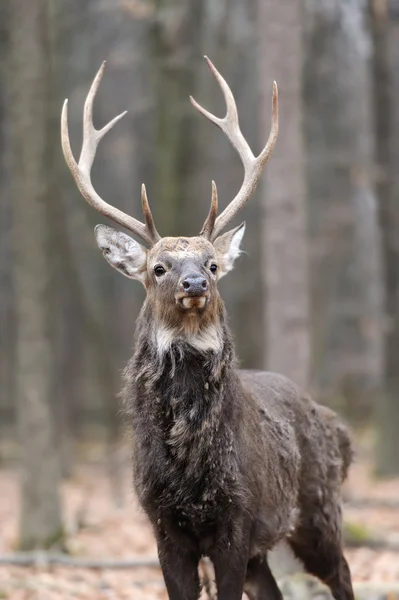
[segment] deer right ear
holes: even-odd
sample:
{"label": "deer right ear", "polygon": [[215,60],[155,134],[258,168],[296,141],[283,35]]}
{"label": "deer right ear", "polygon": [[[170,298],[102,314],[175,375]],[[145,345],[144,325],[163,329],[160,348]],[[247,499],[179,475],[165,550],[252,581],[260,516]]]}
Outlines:
{"label": "deer right ear", "polygon": [[98,224],[95,228],[95,235],[97,243],[107,261],[113,267],[127,277],[138,280],[144,283],[147,258],[147,249],[141,245],[129,236],[108,226]]}
{"label": "deer right ear", "polygon": [[245,221],[242,224],[220,236],[215,240],[214,245],[218,259],[219,264],[218,279],[222,277],[232,269],[234,265],[234,261],[241,255],[240,245],[245,231]]}

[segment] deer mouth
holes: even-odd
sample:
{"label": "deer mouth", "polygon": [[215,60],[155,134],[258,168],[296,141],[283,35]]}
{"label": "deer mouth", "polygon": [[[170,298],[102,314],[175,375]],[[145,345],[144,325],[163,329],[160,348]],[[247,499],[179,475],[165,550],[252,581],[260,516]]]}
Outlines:
{"label": "deer mouth", "polygon": [[180,295],[176,297],[176,302],[180,308],[187,311],[195,309],[201,310],[205,308],[209,301],[209,294],[195,295],[190,295]]}

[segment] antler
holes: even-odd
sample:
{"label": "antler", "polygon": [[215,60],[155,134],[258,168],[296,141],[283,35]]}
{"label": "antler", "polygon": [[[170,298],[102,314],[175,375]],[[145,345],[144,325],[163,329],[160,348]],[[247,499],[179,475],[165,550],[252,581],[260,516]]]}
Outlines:
{"label": "antler", "polygon": [[99,142],[110,129],[125,115],[127,111],[117,116],[100,130],[95,129],[93,123],[93,103],[103,75],[106,64],[104,60],[91,86],[84,105],[83,128],[83,142],[79,162],[77,164],[72,152],[69,138],[67,109],[69,100],[64,101],[61,118],[61,140],[64,156],[70,170],[81,193],[88,203],[102,214],[126,228],[140,237],[152,247],[161,238],[156,229],[148,201],[144,184],[142,188],[141,198],[145,224],[139,221],[105,202],[96,192],[91,181],[91,170]]}
{"label": "antler", "polygon": [[209,112],[200,105],[190,96],[191,103],[199,112],[215,124],[224,132],[233,146],[237,150],[244,167],[244,177],[242,185],[238,193],[221,214],[216,219],[217,203],[216,188],[213,183],[213,189],[211,209],[200,233],[213,242],[228,223],[245,205],[255,190],[263,170],[274,148],[278,133],[278,91],[276,81],[273,85],[271,129],[267,143],[261,153],[255,158],[240,129],[237,107],[231,90],[227,83],[206,55],[205,60],[223,92],[227,108],[226,117],[219,118]]}

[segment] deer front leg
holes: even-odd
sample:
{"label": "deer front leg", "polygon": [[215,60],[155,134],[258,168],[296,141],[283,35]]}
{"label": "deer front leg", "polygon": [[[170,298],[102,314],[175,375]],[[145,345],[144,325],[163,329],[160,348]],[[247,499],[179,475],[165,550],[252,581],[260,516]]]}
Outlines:
{"label": "deer front leg", "polygon": [[245,524],[238,533],[237,530],[228,543],[226,548],[225,544],[218,545],[217,549],[213,552],[211,558],[214,565],[218,600],[242,600],[249,556],[250,534],[250,524]]}
{"label": "deer front leg", "polygon": [[167,589],[169,600],[198,600],[200,592],[200,587],[198,571],[198,566],[199,558],[195,553],[181,549],[167,539],[158,540],[158,554],[166,587]]}

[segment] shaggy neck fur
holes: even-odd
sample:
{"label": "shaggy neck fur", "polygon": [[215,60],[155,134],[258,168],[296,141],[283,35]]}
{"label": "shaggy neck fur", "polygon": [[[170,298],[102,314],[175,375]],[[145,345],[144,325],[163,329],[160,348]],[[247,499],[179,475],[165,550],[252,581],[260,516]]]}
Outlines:
{"label": "shaggy neck fur", "polygon": [[136,349],[132,360],[136,373],[135,382],[145,381],[148,389],[150,383],[156,392],[158,387],[163,388],[163,381],[168,380],[167,391],[161,389],[162,395],[170,395],[170,390],[179,391],[179,397],[194,396],[203,399],[204,391],[207,398],[216,383],[219,391],[227,370],[231,370],[235,365],[234,349],[230,332],[226,323],[226,318],[223,303],[212,321],[198,319],[195,315],[182,318],[178,324],[158,320],[153,318],[150,304],[144,304],[137,324]]}
{"label": "shaggy neck fur", "polygon": [[200,353],[205,353],[205,359],[209,360],[209,352],[214,357],[220,355],[224,348],[227,338],[230,342],[230,333],[227,327],[225,309],[219,296],[212,301],[211,306],[203,312],[183,312],[179,313],[165,310],[161,311],[157,305],[153,306],[150,302],[146,301],[141,312],[137,325],[136,340],[136,347],[147,344],[153,358],[155,352],[157,364],[163,361],[169,353],[173,363],[173,356],[177,355],[179,359],[183,358],[184,353],[196,350]]}
{"label": "shaggy neck fur", "polygon": [[[231,501],[228,490],[233,490],[236,460],[233,440],[237,434],[231,422],[239,423],[232,387],[237,384],[233,343],[222,310],[217,322],[194,331],[161,326],[152,320],[147,304],[139,318],[135,353],[125,372],[126,384],[124,396],[128,403],[135,433],[135,478],[142,502],[146,503],[145,497],[157,498],[158,508],[178,507],[183,517],[194,518],[201,521],[207,518],[208,511],[221,510]],[[156,452],[156,464],[151,464],[150,453]],[[146,431],[147,445],[141,434]],[[146,454],[146,460],[142,460],[140,453]]]}

